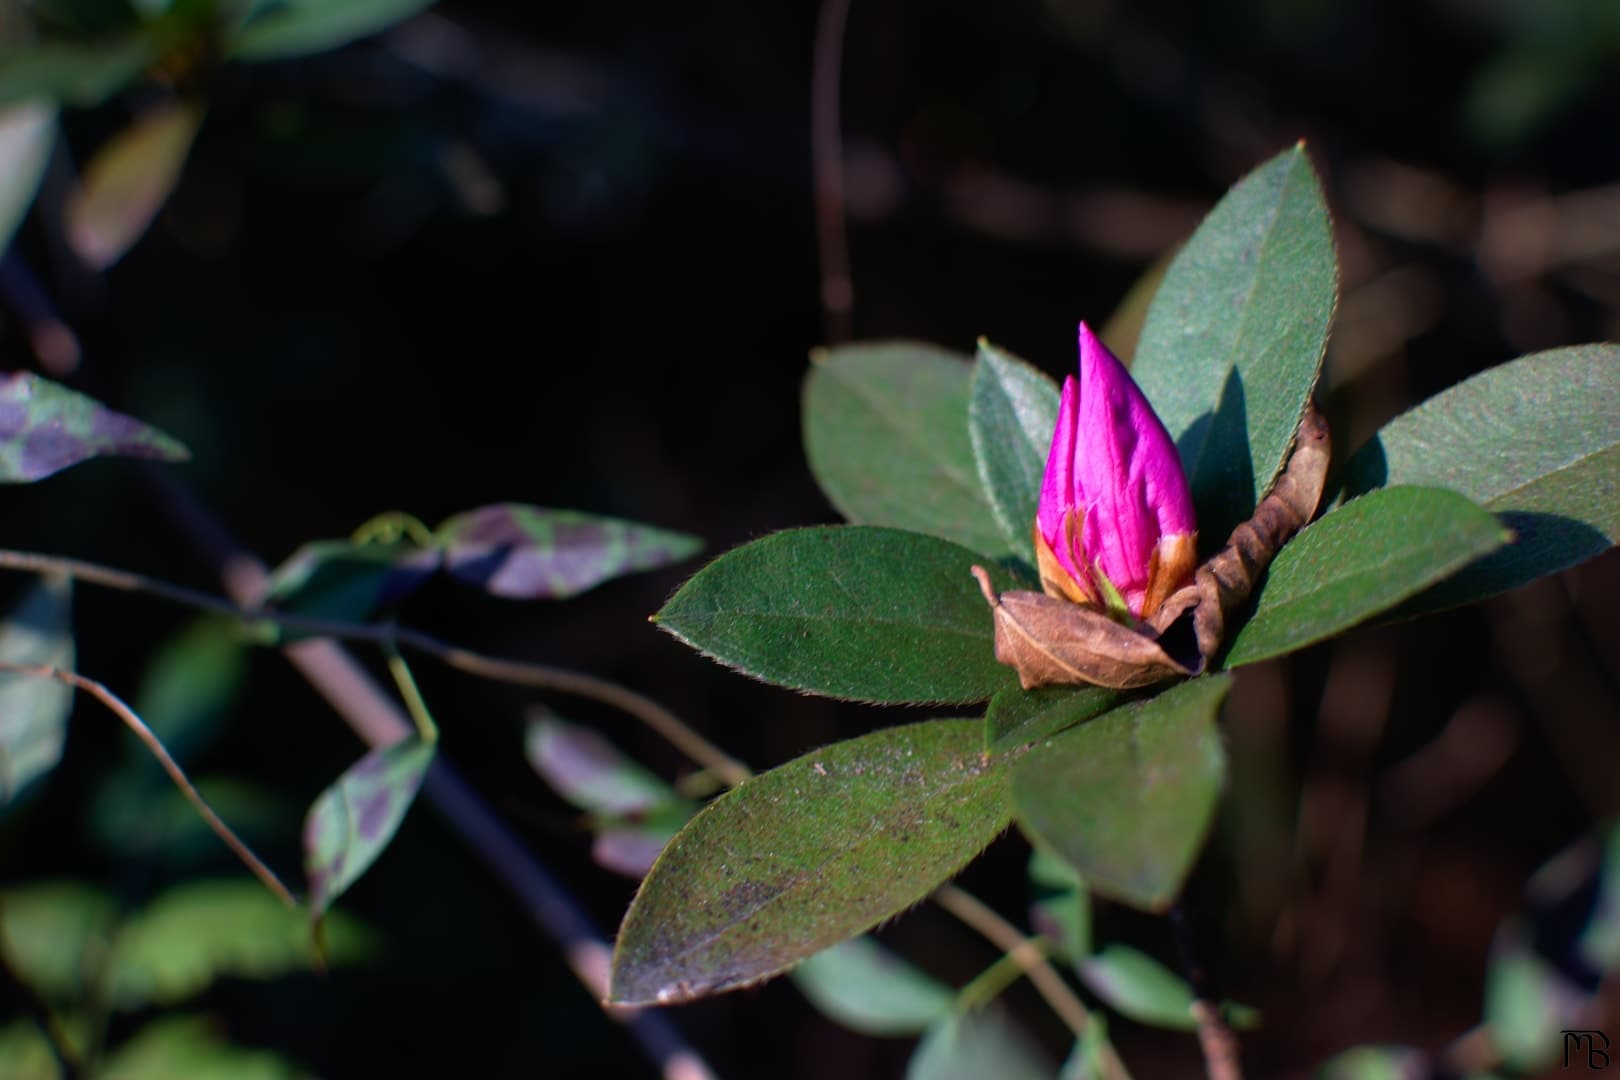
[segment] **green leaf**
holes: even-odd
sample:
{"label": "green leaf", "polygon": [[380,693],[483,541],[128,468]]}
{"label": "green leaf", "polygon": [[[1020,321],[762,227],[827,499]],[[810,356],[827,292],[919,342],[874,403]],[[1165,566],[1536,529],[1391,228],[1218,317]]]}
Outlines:
{"label": "green leaf", "polygon": [[[151,1004],[170,1005],[200,993],[222,976],[261,980],[315,968],[307,918],[299,909],[289,908],[256,881],[245,879],[192,882],[169,890],[123,924],[108,960],[106,992],[111,1003],[119,1009],[139,1009]],[[375,947],[372,936],[355,920],[332,914],[326,922],[326,962],[343,963],[362,958]]]}
{"label": "green leaf", "polygon": [[1059,408],[1059,389],[1050,377],[1025,362],[981,339],[971,382],[969,413],[969,428],[978,475],[1009,549],[1031,564],[1035,561],[1032,536],[1044,471]]}
{"label": "green leaf", "polygon": [[948,1016],[933,1025],[918,1045],[908,1065],[906,1080],[983,1080],[992,1076],[998,1080],[1051,1080],[1056,1070],[1037,1043],[998,1008],[992,1007]]}
{"label": "green leaf", "polygon": [[1337,271],[1330,221],[1319,184],[1302,143],[1259,166],[1226,194],[1175,258],[1151,304],[1131,372],[1176,441],[1195,501],[1205,546],[1217,545],[1251,512],[1287,460],[1295,431],[1318,375],[1337,298]]}
{"label": "green leaf", "polygon": [[985,739],[987,752],[998,753],[1039,741],[1109,710],[1128,698],[1127,694],[1098,687],[1077,688],[1070,686],[1047,687],[1026,691],[1015,685],[999,690],[990,701],[985,718]]}
{"label": "green leaf", "polygon": [[226,46],[228,56],[244,60],[266,60],[301,56],[335,48],[380,31],[430,6],[433,0],[257,0],[252,14],[231,37]]}
{"label": "green leaf", "polygon": [[251,1050],[231,1045],[219,1036],[216,1021],[201,1016],[171,1015],[151,1021],[108,1056],[96,1073],[98,1080],[174,1080],[177,1076],[192,1080],[299,1080],[309,1073],[268,1051]]}
{"label": "green leaf", "polygon": [[804,441],[810,468],[830,501],[851,523],[892,527],[938,536],[991,555],[1010,551],[980,482],[968,429],[970,370],[961,356],[931,346],[914,343],[868,343],[815,352],[804,390]]}
{"label": "green leaf", "polygon": [[11,1023],[0,1029],[0,1074],[12,1080],[59,1080],[61,1074],[55,1053],[49,1040],[32,1020],[22,1019]]}
{"label": "green leaf", "polygon": [[1233,640],[1223,665],[1233,667],[1279,656],[1333,636],[1425,589],[1509,541],[1510,535],[1495,517],[1461,496],[1441,488],[1394,487],[1370,493],[1339,508],[1306,528],[1280,551],[1269,570],[1255,613]]}
{"label": "green leaf", "polygon": [[1084,881],[1068,862],[1040,846],[1032,848],[1028,871],[1033,895],[1031,907],[1031,924],[1035,931],[1053,942],[1061,954],[1072,964],[1077,964],[1090,954],[1092,948],[1091,929],[1091,905]]}
{"label": "green leaf", "polygon": [[[1137,1022],[1172,1030],[1193,1031],[1198,1026],[1191,1012],[1195,995],[1183,979],[1147,954],[1125,945],[1114,943],[1080,962],[1078,972],[1086,987],[1122,1015]],[[1227,1006],[1228,1022],[1235,1028],[1254,1027],[1259,1017],[1253,1010],[1240,1006]]]}
{"label": "green leaf", "polygon": [[570,597],[613,578],[682,561],[700,551],[703,543],[694,537],[632,522],[578,512],[507,503],[483,507],[449,518],[434,533],[445,554],[445,569],[453,576],[498,596],[521,599]]}
{"label": "green leaf", "polygon": [[107,894],[77,881],[32,883],[0,892],[0,927],[4,934],[4,958],[16,975],[48,1003],[60,1005],[80,1004],[93,990],[102,958],[119,912]]}
{"label": "green leaf", "polygon": [[1416,1048],[1392,1045],[1360,1046],[1343,1052],[1321,1066],[1315,1074],[1318,1080],[1410,1080],[1413,1076],[1431,1076],[1430,1064],[1426,1055]]}
{"label": "green leaf", "polygon": [[346,621],[364,621],[382,607],[399,601],[426,583],[440,565],[441,552],[409,543],[357,543],[346,540],[320,540],[304,544],[272,572],[265,598],[283,611]]}
{"label": "green leaf", "polygon": [[78,184],[68,194],[64,207],[64,223],[68,244],[89,268],[99,271],[114,265],[147,230],[173,191],[203,118],[200,106],[171,99],[149,108],[97,149],[89,161]]}
{"label": "green leaf", "polygon": [[161,50],[157,41],[145,33],[137,33],[101,42],[37,41],[0,47],[0,106],[33,100],[88,107],[102,103],[139,77],[145,68],[156,60]]}
{"label": "green leaf", "polygon": [[827,1017],[854,1031],[873,1036],[905,1036],[919,1034],[953,1010],[955,992],[866,935],[836,944],[808,959],[791,971],[791,978],[809,1001]]}
{"label": "green leaf", "polygon": [[1071,863],[1093,891],[1147,910],[1163,910],[1175,898],[1200,849],[1214,814],[1225,772],[1225,757],[1214,719],[1231,683],[1230,674],[1192,679],[1154,697],[1123,706],[1038,744],[1012,765],[1012,791],[1019,823],[1035,840]]}
{"label": "green leaf", "polygon": [[666,849],[642,885],[620,929],[613,961],[609,999],[620,1004],[670,1003],[734,988],[769,977],[908,908],[951,877],[1008,825],[1004,765],[982,755],[979,720],[936,720],[879,731],[817,750],[743,783],[709,804]]}
{"label": "green leaf", "polygon": [[[60,758],[75,694],[71,687],[53,679],[15,673],[0,673],[0,809],[14,802],[29,783],[53,769]],[[71,588],[67,578],[43,578],[29,588],[0,625],[0,661],[24,665],[44,665],[64,669],[74,667],[74,645],[71,626]]]}
{"label": "green leaf", "polygon": [[368,752],[315,800],[307,815],[304,828],[305,867],[310,886],[309,907],[317,919],[369,867],[391,841],[415,797],[435,754],[435,744],[411,736],[380,750]]}
{"label": "green leaf", "polygon": [[[831,696],[883,703],[981,701],[1013,681],[1013,673],[994,659],[992,616],[969,570],[985,559],[957,545],[929,536],[886,528],[829,526],[789,530],[768,536],[721,555],[683,585],[654,618],[658,625],[711,657],[765,682]],[[1005,572],[989,566],[997,590],[1013,587]]]}
{"label": "green leaf", "polygon": [[[235,630],[234,622],[211,616],[200,618],[163,643],[147,667],[133,704],[136,711],[177,761],[207,738],[210,729],[229,707],[246,673],[247,647]],[[143,755],[143,760],[150,763],[150,755]]]}
{"label": "green leaf", "polygon": [[1529,355],[1474,376],[1395,418],[1350,460],[1343,484],[1350,495],[1388,484],[1422,484],[1449,487],[1499,515],[1516,536],[1513,544],[1416,599],[1403,613],[1438,610],[1492,596],[1577,564],[1611,547],[1620,537],[1620,493],[1614,478],[1620,474],[1620,345],[1585,345]]}
{"label": "green leaf", "polygon": [[31,206],[56,138],[56,108],[51,104],[32,102],[0,108],[0,257],[6,253],[16,230]]}
{"label": "green leaf", "polygon": [[137,420],[104,407],[95,400],[28,372],[20,372],[0,378],[0,482],[31,482],[96,456],[120,456],[176,461],[188,460],[189,452],[173,438]]}
{"label": "green leaf", "polygon": [[572,724],[550,715],[541,715],[530,721],[526,731],[525,752],[530,764],[561,797],[580,809],[605,814],[623,815],[645,810],[677,797],[672,786],[616,749],[608,740],[589,728]]}
{"label": "green leaf", "polygon": [[1109,1068],[1109,1058],[1117,1060],[1117,1054],[1113,1051],[1108,1038],[1106,1021],[1100,1010],[1094,1010],[1088,1016],[1084,1031],[1076,1041],[1069,1057],[1058,1074],[1058,1080],[1109,1080],[1118,1072]]}

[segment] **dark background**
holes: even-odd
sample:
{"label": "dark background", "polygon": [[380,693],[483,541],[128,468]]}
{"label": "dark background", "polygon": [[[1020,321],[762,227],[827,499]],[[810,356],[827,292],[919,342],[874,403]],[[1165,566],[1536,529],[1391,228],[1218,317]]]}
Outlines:
{"label": "dark background", "polygon": [[[104,276],[76,267],[52,227],[69,174],[55,167],[17,250],[83,346],[70,382],[179,436],[196,458],[175,472],[239,539],[271,561],[396,507],[429,521],[505,499],[621,515],[701,535],[712,554],[777,528],[837,519],[811,481],[798,438],[799,391],[809,349],[825,342],[811,182],[810,84],[815,5],[446,3],[381,37],[305,60],[224,67],[207,76],[210,111],[177,193],[148,236]],[[919,338],[968,352],[981,333],[1057,375],[1073,365],[1076,320],[1102,322],[1244,171],[1304,137],[1336,217],[1343,295],[1322,394],[1343,450],[1414,401],[1528,350],[1616,337],[1620,308],[1619,15],[1607,0],[1165,3],[1023,0],[1015,3],[854,3],[842,73],[855,336]],[[1612,556],[1475,609],[1365,631],[1243,675],[1225,715],[1234,765],[1233,796],[1192,893],[1200,941],[1217,981],[1268,1020],[1244,1042],[1253,1076],[1291,1076],[1356,1042],[1408,1042],[1437,1051],[1477,1022],[1489,936],[1535,866],[1616,806],[1620,566]],[[216,988],[205,1001],[240,1042],[277,1048],[325,1075],[653,1075],[620,1029],[602,1016],[520,909],[423,807],[342,905],[385,933],[389,950],[372,968]],[[480,650],[594,671],[651,694],[755,767],[918,713],[843,706],[760,686],[705,661],[645,622],[697,561],[555,604],[515,605],[444,583],[409,601],[404,620]],[[590,864],[587,841],[522,760],[524,694],[423,664],[418,669],[450,755],[611,931],[633,888]],[[134,465],[99,462],[6,494],[5,545],[83,556],[213,590],[210,567]],[[276,867],[294,867],[301,810],[361,747],[275,654],[263,653],[200,768],[254,779],[285,801],[252,839]],[[166,881],[231,869],[223,852],[139,864],[94,841],[87,808],[128,736],[83,707],[59,772],[3,833],[4,880],[86,877],[137,903]],[[780,982],[673,1013],[722,1076],[898,1076],[910,1045],[844,1033]],[[85,589],[76,604],[81,669],[116,687],[134,686],[154,644],[188,617],[165,603]],[[886,934],[932,972],[962,982],[995,958],[989,946],[926,906]],[[1111,1029],[1138,1078],[1196,1072],[1194,1041],[1116,1021]],[[672,777],[691,767],[624,716],[555,695],[546,699]],[[1022,921],[1025,847],[1015,836],[996,845],[963,882]],[[68,144],[80,161],[151,95],[139,90],[103,108],[66,114]],[[1099,931],[1172,957],[1163,923],[1104,907]],[[1021,984],[1009,1001],[1059,1056],[1063,1030]],[[0,360],[35,365],[14,319],[0,325]]]}

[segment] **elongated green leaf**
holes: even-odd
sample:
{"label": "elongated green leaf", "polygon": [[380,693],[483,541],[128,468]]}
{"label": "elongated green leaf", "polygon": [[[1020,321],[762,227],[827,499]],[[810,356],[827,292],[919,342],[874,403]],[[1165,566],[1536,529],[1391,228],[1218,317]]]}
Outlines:
{"label": "elongated green leaf", "polygon": [[[60,758],[73,701],[73,688],[53,679],[14,673],[0,673],[0,809],[13,802],[29,783],[54,768]],[[46,578],[31,586],[0,626],[0,660],[13,664],[40,665],[71,669],[75,658],[71,624],[71,588],[66,578]]]}
{"label": "elongated green leaf", "polygon": [[1357,1046],[1339,1054],[1321,1065],[1315,1075],[1318,1080],[1408,1080],[1412,1077],[1432,1074],[1427,1056],[1420,1050],[1411,1047],[1392,1045]]}
{"label": "elongated green leaf", "polygon": [[918,1035],[953,1009],[956,994],[949,988],[866,935],[839,943],[805,961],[791,971],[791,978],[810,1002],[827,1017],[855,1031],[874,1036]]}
{"label": "elongated green leaf", "polygon": [[1506,543],[1511,536],[1494,516],[1456,493],[1439,488],[1401,486],[1379,490],[1348,503],[1309,526],[1284,547],[1271,566],[1254,615],[1236,635],[1224,663],[1230,667],[1275,657],[1326,639],[1406,599]]}
{"label": "elongated green leaf", "polygon": [[524,749],[531,765],[559,795],[578,808],[599,813],[620,815],[645,810],[676,797],[673,787],[616,749],[608,740],[589,728],[568,723],[552,715],[539,715],[528,724]]}
{"label": "elongated green leaf", "polygon": [[1071,686],[1048,687],[1027,691],[1015,685],[997,692],[990,702],[985,717],[986,749],[994,754],[1039,741],[1109,710],[1128,698],[1124,693],[1097,687],[1080,688]]}
{"label": "elongated green leaf", "polygon": [[298,1080],[309,1073],[270,1052],[233,1046],[222,1039],[215,1022],[204,1016],[170,1015],[151,1021],[108,1056],[95,1075],[104,1080],[175,1080],[178,1076],[191,1080]]}
{"label": "elongated green leaf", "polygon": [[[1186,981],[1152,957],[1129,946],[1113,943],[1080,962],[1078,971],[1087,988],[1122,1015],[1138,1022],[1172,1030],[1193,1031],[1198,1026],[1191,1012],[1195,996]],[[1255,1011],[1244,1006],[1228,1005],[1225,1009],[1227,1022],[1235,1028],[1252,1028],[1259,1022]]]}
{"label": "elongated green leaf", "polygon": [[117,262],[148,228],[175,187],[202,120],[202,108],[186,102],[168,101],[148,109],[96,151],[76,188],[70,192],[64,210],[67,239],[77,255],[92,269],[103,270]]}
{"label": "elongated green leaf", "polygon": [[968,429],[970,370],[962,357],[931,346],[914,343],[869,343],[816,352],[804,389],[804,441],[811,470],[832,504],[852,523],[894,527],[942,537],[991,556],[1009,550],[980,482]]}
{"label": "elongated green leaf", "polygon": [[412,737],[366,754],[315,800],[307,815],[304,828],[305,867],[310,886],[309,907],[317,918],[370,866],[391,841],[417,793],[435,752],[435,744]]}
{"label": "elongated green leaf", "polygon": [[906,1080],[982,1080],[993,1077],[997,1080],[1050,1080],[1056,1069],[1036,1042],[994,1005],[983,1009],[950,1015],[935,1023],[921,1041],[908,1064]]}
{"label": "elongated green leaf", "polygon": [[694,537],[627,521],[578,512],[507,503],[482,507],[448,519],[434,533],[444,552],[446,570],[453,576],[499,596],[522,599],[570,597],[615,577],[680,561],[698,553],[703,543]]}
{"label": "elongated green leaf", "polygon": [[142,70],[156,59],[161,47],[154,39],[138,32],[104,42],[37,41],[0,47],[0,106],[31,100],[60,102],[65,105],[86,106],[99,105],[141,74]]}
{"label": "elongated green leaf", "polygon": [[[885,528],[832,526],[791,530],[773,534],[722,555],[687,582],[654,618],[659,626],[715,659],[763,681],[820,694],[876,702],[969,702],[983,700],[1014,681],[1013,673],[994,659],[992,617],[969,570],[984,559],[954,544],[929,536]],[[991,566],[997,589],[1009,588],[1007,575]]]}
{"label": "elongated green leaf", "polygon": [[434,0],[259,0],[252,16],[236,31],[227,44],[228,53],[237,59],[262,60],[300,56],[335,48],[379,31],[430,6]]}
{"label": "elongated green leaf", "polygon": [[1620,539],[1620,345],[1585,345],[1532,354],[1480,374],[1437,395],[1391,421],[1348,464],[1343,486],[1352,495],[1388,484],[1424,484],[1452,488],[1500,516],[1515,533],[1514,543],[1414,600],[1402,613],[1436,610],[1497,594],[1589,559]]}
{"label": "elongated green leaf", "polygon": [[1011,551],[1034,564],[1032,535],[1047,455],[1053,437],[1059,405],[1059,389],[1051,378],[1023,361],[981,339],[972,377],[969,410],[970,435],[980,481]]}
{"label": "elongated green leaf", "polygon": [[0,1074],[11,1080],[59,1080],[61,1074],[56,1055],[49,1040],[31,1019],[22,1019],[10,1023],[0,1029]]}
{"label": "elongated green leaf", "polygon": [[1069,863],[1040,846],[1032,849],[1028,872],[1032,889],[1031,923],[1036,932],[1052,941],[1061,955],[1076,965],[1092,952],[1090,899],[1083,880]]}
{"label": "elongated green leaf", "polygon": [[0,928],[4,934],[5,959],[17,976],[45,1001],[56,1006],[80,1003],[93,988],[101,958],[106,952],[118,913],[112,898],[80,881],[50,881],[19,886],[0,893]]}
{"label": "elongated green leaf", "polygon": [[104,407],[95,400],[28,372],[20,372],[0,378],[0,482],[30,482],[96,456],[121,456],[176,461],[189,459],[189,452],[173,438],[137,420]]}
{"label": "elongated green leaf", "polygon": [[24,218],[33,200],[56,136],[56,110],[53,105],[36,101],[0,108],[0,256],[6,252],[16,229]]}
{"label": "elongated green leaf", "polygon": [[1131,371],[1177,443],[1192,489],[1205,546],[1217,545],[1249,514],[1287,460],[1295,430],[1318,374],[1337,297],[1337,271],[1330,222],[1320,187],[1302,143],[1263,164],[1228,191],[1175,259],[1153,299]]}
{"label": "elongated green leaf", "polygon": [[1093,891],[1148,910],[1162,910],[1175,898],[1198,853],[1213,816],[1225,771],[1225,757],[1214,719],[1231,683],[1231,675],[1193,679],[1149,699],[1128,704],[1046,740],[1013,763],[1012,791],[1019,824],[1039,842],[1074,865]]}
{"label": "elongated green leaf", "polygon": [[[206,740],[212,727],[230,705],[246,672],[246,645],[231,622],[212,616],[198,619],[163,644],[149,663],[134,701],[135,710],[177,760],[183,760],[188,750]],[[151,755],[144,755],[143,765],[152,768]]]}
{"label": "elongated green leaf", "polygon": [[272,572],[265,598],[284,611],[341,620],[364,621],[385,605],[396,603],[425,584],[438,569],[442,553],[410,543],[357,543],[346,540],[322,540],[305,543]]}
{"label": "elongated green leaf", "polygon": [[620,929],[612,965],[610,1000],[622,1004],[670,1003],[734,988],[771,976],[908,908],[956,873],[1007,826],[1005,765],[982,755],[978,720],[935,720],[881,731],[823,748],[747,781],[709,804],[670,845],[643,883]]}

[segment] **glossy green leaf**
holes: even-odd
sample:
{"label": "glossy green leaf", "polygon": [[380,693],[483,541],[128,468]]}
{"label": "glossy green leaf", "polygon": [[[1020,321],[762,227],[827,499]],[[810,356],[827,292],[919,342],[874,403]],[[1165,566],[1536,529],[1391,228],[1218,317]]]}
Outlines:
{"label": "glossy green leaf", "polygon": [[1314,1075],[1320,1080],[1410,1080],[1413,1076],[1431,1076],[1430,1064],[1426,1055],[1416,1048],[1392,1045],[1354,1047],[1345,1051],[1322,1065]]}
{"label": "glossy green leaf", "polygon": [[998,1080],[1051,1080],[1056,1069],[1035,1041],[996,1006],[948,1016],[935,1023],[919,1043],[908,1065],[906,1080],[983,1080],[992,1076]]}
{"label": "glossy green leaf", "polygon": [[0,377],[0,482],[30,482],[96,456],[120,456],[175,461],[188,460],[189,452],[173,438],[139,421],[108,409],[93,399],[26,371]]}
{"label": "glossy green leaf", "polygon": [[1109,710],[1128,698],[1128,694],[1098,687],[1055,686],[1026,691],[1015,684],[997,692],[987,708],[985,720],[986,751],[997,753],[1039,741]]}
{"label": "glossy green leaf", "polygon": [[309,1072],[268,1051],[248,1049],[231,1045],[220,1036],[217,1021],[203,1016],[171,1015],[151,1021],[109,1055],[95,1073],[99,1080],[175,1080],[178,1076],[191,1080],[302,1080]]}
{"label": "glossy green leaf", "polygon": [[1515,535],[1514,543],[1412,601],[1402,613],[1436,610],[1481,599],[1569,567],[1610,548],[1620,535],[1620,345],[1585,345],[1534,354],[1483,372],[1433,397],[1391,421],[1350,460],[1344,486],[1351,495],[1389,484],[1422,484],[1452,488],[1500,516]]}
{"label": "glossy green leaf", "polygon": [[1281,550],[1269,570],[1254,614],[1233,639],[1224,664],[1231,667],[1279,656],[1331,637],[1423,590],[1506,543],[1511,536],[1495,517],[1458,494],[1439,488],[1401,486],[1378,490],[1342,506],[1306,528]]}
{"label": "glossy green leaf", "polygon": [[708,805],[668,847],[642,885],[620,929],[612,966],[610,1000],[625,1004],[666,1003],[694,998],[765,979],[904,910],[950,878],[1004,829],[1008,821],[1005,766],[982,755],[979,720],[935,720],[881,731],[822,748],[745,782]]}
{"label": "glossy green leaf", "polygon": [[1032,535],[1046,461],[1054,431],[1059,405],[1059,388],[1047,374],[981,339],[972,375],[969,410],[970,437],[980,480],[1009,549],[1031,564],[1035,562]]}
{"label": "glossy green leaf", "polygon": [[[791,530],[770,535],[721,555],[681,587],[654,619],[659,626],[713,658],[763,681],[820,694],[876,702],[970,702],[984,700],[1016,678],[994,658],[992,616],[969,569],[984,558],[954,544],[929,536],[886,528],[829,526]],[[992,578],[998,590],[1013,587],[1007,575],[992,565]]]}
{"label": "glossy green leaf", "polygon": [[919,1034],[953,1010],[955,992],[866,935],[836,944],[805,961],[791,971],[791,979],[810,1002],[827,1017],[852,1030],[875,1036],[902,1036]]}
{"label": "glossy green leaf", "polygon": [[1090,899],[1083,880],[1069,863],[1038,845],[1031,851],[1028,873],[1032,890],[1031,924],[1035,931],[1052,942],[1060,954],[1072,964],[1077,964],[1092,952]]}
{"label": "glossy green leaf", "polygon": [[938,536],[991,555],[1010,550],[981,485],[968,429],[970,370],[961,356],[931,346],[914,343],[855,344],[815,353],[804,391],[804,441],[810,468],[830,501],[851,523],[894,527]]}
{"label": "glossy green leaf", "polygon": [[0,929],[3,933],[6,962],[21,980],[49,1004],[66,1005],[81,1002],[94,988],[99,963],[109,944],[118,915],[114,901],[103,892],[77,881],[52,881],[17,886],[0,893]]}
{"label": "glossy green leaf", "polygon": [[1337,271],[1330,221],[1320,187],[1302,143],[1260,166],[1229,190],[1173,261],[1151,305],[1132,364],[1133,375],[1177,443],[1193,493],[1205,548],[1216,546],[1249,515],[1287,459],[1298,423],[1318,375],[1337,298]]}
{"label": "glossy green leaf", "polygon": [[0,257],[7,251],[14,233],[31,206],[56,138],[56,110],[53,105],[41,102],[28,102],[0,108]]}
{"label": "glossy green leaf", "polygon": [[373,863],[392,839],[418,791],[435,752],[435,744],[411,736],[385,748],[367,753],[319,796],[309,810],[304,827],[305,867],[310,886],[309,907],[317,918]]}
{"label": "glossy green leaf", "polygon": [[437,571],[441,558],[440,552],[408,543],[357,543],[346,540],[320,540],[304,544],[272,572],[265,599],[283,611],[348,621],[364,621],[381,608],[396,603],[423,585]]}
{"label": "glossy green leaf", "polygon": [[12,1080],[59,1080],[61,1075],[56,1056],[49,1040],[32,1020],[23,1019],[12,1022],[0,1029],[0,1075]]}
{"label": "glossy green leaf", "polygon": [[64,226],[69,245],[87,266],[99,271],[112,266],[144,234],[173,191],[203,118],[200,106],[171,99],[148,109],[96,150],[76,187],[69,192],[64,208]]}
{"label": "glossy green leaf", "polygon": [[1038,744],[1012,765],[1012,791],[1019,824],[1039,843],[1073,864],[1093,891],[1148,910],[1162,910],[1173,901],[1198,854],[1213,817],[1224,776],[1225,758],[1215,719],[1232,680],[1229,674],[1192,679],[1148,699],[1127,704]]}
{"label": "glossy green leaf", "polygon": [[[54,679],[0,671],[0,808],[13,803],[28,784],[51,770],[60,758],[74,695],[73,688]],[[30,586],[0,625],[0,661],[24,665],[42,665],[71,670],[75,659],[71,622],[71,587],[66,578],[45,578]]]}
{"label": "glossy green leaf", "polygon": [[[137,1009],[153,1004],[170,1005],[200,993],[219,978],[265,979],[316,968],[306,914],[288,907],[253,879],[238,878],[190,883],[168,890],[123,924],[108,959],[105,993],[116,1008]],[[375,946],[372,937],[362,926],[338,913],[327,917],[325,962],[337,965],[359,959]]]}
{"label": "glossy green leaf", "polygon": [[147,35],[136,33],[112,40],[99,42],[40,41],[0,46],[0,106],[31,100],[59,102],[66,105],[89,106],[100,104],[136,79],[159,55],[159,44]]}
{"label": "glossy green leaf", "polygon": [[612,578],[681,561],[701,551],[702,543],[695,537],[632,522],[572,511],[507,503],[482,507],[450,518],[435,531],[435,539],[444,551],[444,567],[452,576],[499,596],[522,599],[571,597]]}
{"label": "glossy green leaf", "polygon": [[434,0],[257,0],[249,17],[231,37],[226,46],[229,55],[242,60],[263,60],[293,57],[329,50],[378,32],[430,6]]}

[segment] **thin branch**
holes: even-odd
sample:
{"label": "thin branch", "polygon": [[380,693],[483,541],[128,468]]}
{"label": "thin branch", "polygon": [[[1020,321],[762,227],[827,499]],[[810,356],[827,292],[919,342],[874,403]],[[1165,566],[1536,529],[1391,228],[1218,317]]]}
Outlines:
{"label": "thin branch", "polygon": [[102,683],[71,671],[48,665],[34,665],[0,661],[0,670],[31,677],[52,679],[93,696],[118,717],[143,743],[213,831],[267,888],[290,907],[297,907],[297,899],[272,871],[237,837],[190,781],[157,737],[133,709]]}
{"label": "thin branch", "polygon": [[1207,1080],[1242,1080],[1239,1045],[1234,1034],[1221,1016],[1219,1008],[1208,1000],[1199,998],[1192,1003],[1191,1010],[1197,1024],[1197,1035],[1205,1061]]}
{"label": "thin branch", "polygon": [[844,213],[845,183],[840,111],[840,78],[844,37],[851,0],[823,0],[815,35],[811,90],[811,152],[814,181],[817,242],[821,272],[821,298],[829,344],[847,340],[851,334],[853,290]]}

